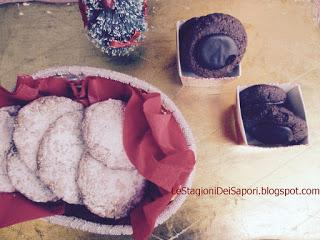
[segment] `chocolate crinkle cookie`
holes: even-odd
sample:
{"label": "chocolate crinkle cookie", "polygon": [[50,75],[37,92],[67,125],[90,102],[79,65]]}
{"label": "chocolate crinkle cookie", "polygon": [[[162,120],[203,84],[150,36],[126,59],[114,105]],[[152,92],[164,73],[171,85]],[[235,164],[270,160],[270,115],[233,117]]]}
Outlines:
{"label": "chocolate crinkle cookie", "polygon": [[206,16],[190,19],[181,26],[179,34],[180,44],[180,56],[182,68],[185,71],[191,71],[200,76],[208,78],[226,77],[240,62],[245,52],[247,44],[247,35],[243,25],[239,20],[232,16],[220,13],[214,13]]}
{"label": "chocolate crinkle cookie", "polygon": [[308,135],[308,131],[306,121],[296,115],[285,106],[287,106],[286,102],[287,96],[286,92],[282,89],[276,86],[267,85],[261,84],[263,85],[254,85],[240,92],[240,96],[241,112],[246,132],[263,144],[272,145],[293,145],[301,143]]}

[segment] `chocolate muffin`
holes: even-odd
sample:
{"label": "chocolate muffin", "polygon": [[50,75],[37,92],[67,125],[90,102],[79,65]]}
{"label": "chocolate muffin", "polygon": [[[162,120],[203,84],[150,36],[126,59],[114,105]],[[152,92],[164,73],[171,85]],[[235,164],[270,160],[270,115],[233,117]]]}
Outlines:
{"label": "chocolate muffin", "polygon": [[289,110],[284,107],[280,107],[276,105],[264,104],[256,105],[252,107],[243,109],[243,115],[244,125],[247,132],[253,137],[259,141],[265,144],[274,144],[289,145],[298,144],[302,141],[307,137],[307,125],[305,121],[299,117]]}
{"label": "chocolate muffin", "polygon": [[179,34],[180,43],[180,56],[182,69],[185,71],[191,71],[200,76],[208,78],[214,77],[215,78],[227,76],[240,62],[245,52],[247,44],[247,36],[244,28],[240,21],[234,17],[226,14],[218,13],[214,13],[204,16],[190,19],[181,26]]}
{"label": "chocolate muffin", "polygon": [[242,106],[248,106],[254,104],[275,104],[280,105],[285,103],[287,96],[286,92],[282,89],[280,87],[271,85],[262,84],[260,85],[255,85],[251,86],[240,92],[240,97]]}
{"label": "chocolate muffin", "polygon": [[246,132],[262,143],[269,145],[292,145],[301,143],[308,135],[307,125],[305,121],[293,113],[287,101],[287,93],[280,87],[272,85],[261,84],[259,85],[254,85],[245,89],[240,92],[240,100],[241,112]]}

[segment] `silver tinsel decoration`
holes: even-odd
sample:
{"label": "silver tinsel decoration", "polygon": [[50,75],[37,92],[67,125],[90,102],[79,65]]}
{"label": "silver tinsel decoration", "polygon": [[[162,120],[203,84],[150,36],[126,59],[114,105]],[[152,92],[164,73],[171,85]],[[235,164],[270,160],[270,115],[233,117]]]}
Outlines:
{"label": "silver tinsel decoration", "polygon": [[141,33],[134,42],[141,42],[144,37],[144,33],[147,29],[147,25],[144,12],[145,8],[143,0],[113,0],[113,7],[111,8],[105,7],[102,0],[83,0],[86,7],[86,16],[88,21],[87,30],[90,37],[95,45],[108,55],[113,56],[124,56],[128,55],[136,48],[135,44],[123,47],[116,47],[112,46],[112,42],[117,42],[126,43],[132,39],[134,33],[139,32]]}

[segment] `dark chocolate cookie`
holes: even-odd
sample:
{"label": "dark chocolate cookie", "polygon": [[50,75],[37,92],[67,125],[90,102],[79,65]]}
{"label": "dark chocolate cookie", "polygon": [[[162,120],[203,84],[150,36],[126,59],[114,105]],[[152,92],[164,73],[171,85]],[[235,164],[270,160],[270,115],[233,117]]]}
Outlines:
{"label": "dark chocolate cookie", "polygon": [[297,144],[304,140],[307,136],[307,125],[305,121],[286,108],[275,105],[265,104],[255,105],[250,108],[246,108],[242,110],[242,116],[244,121],[244,125],[246,130],[251,136],[255,138],[259,141],[265,144],[279,144],[286,145]]}
{"label": "dark chocolate cookie", "polygon": [[184,23],[180,29],[180,56],[183,70],[190,70],[199,75],[205,77],[224,77],[234,69],[240,62],[246,49],[247,41],[247,36],[243,26],[239,20],[229,15],[220,13],[214,13],[206,16],[191,19]]}
{"label": "dark chocolate cookie", "polygon": [[255,85],[247,88],[240,92],[240,97],[241,107],[245,107],[249,106],[253,104],[276,104],[280,105],[285,103],[287,96],[286,92],[282,89],[280,87],[271,85],[262,84],[260,85]]}

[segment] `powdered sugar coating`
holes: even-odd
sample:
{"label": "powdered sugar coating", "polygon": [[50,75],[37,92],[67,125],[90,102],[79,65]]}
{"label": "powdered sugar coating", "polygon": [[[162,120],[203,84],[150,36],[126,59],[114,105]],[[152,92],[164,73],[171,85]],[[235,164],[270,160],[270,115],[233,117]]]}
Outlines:
{"label": "powdered sugar coating", "polygon": [[[191,130],[179,109],[177,107],[172,100],[157,88],[139,79],[121,73],[99,68],[95,68],[84,66],[61,66],[63,67],[58,67],[42,70],[34,74],[34,78],[47,77],[49,76],[71,74],[93,76],[101,76],[106,78],[110,78],[123,83],[128,84],[139,89],[141,89],[147,92],[160,92],[163,102],[163,106],[172,112],[174,117],[177,121],[186,139],[189,148],[193,150],[196,154],[196,144]],[[44,219],[51,223],[56,224],[74,229],[85,231],[98,234],[109,235],[132,235],[133,232],[131,224],[120,225],[102,224],[90,222],[79,218],[64,216],[54,216]],[[171,202],[159,216],[154,225],[157,226],[168,220],[171,216],[175,214],[187,198],[188,195],[180,194]],[[195,167],[193,171],[184,185],[182,186],[191,187],[193,178],[195,174]]]}
{"label": "powdered sugar coating", "polygon": [[53,193],[66,202],[72,204],[80,204],[82,203],[76,180],[79,162],[81,158],[84,148],[81,131],[81,126],[83,115],[83,111],[76,111],[74,112],[70,112],[62,116],[55,121],[45,133],[40,145],[38,155],[38,173],[40,178],[50,189]]}
{"label": "powdered sugar coating", "polygon": [[135,168],[128,158],[123,145],[123,133],[124,111],[125,106],[123,102],[119,100],[110,99],[105,101],[96,103],[86,109],[83,124],[83,137],[91,155],[96,159],[100,161],[110,168],[113,169],[134,170]]}
{"label": "powdered sugar coating", "polygon": [[81,104],[64,97],[50,96],[39,98],[33,101],[21,109],[18,114],[14,132],[13,137],[14,142],[21,157],[21,160],[25,162],[27,167],[32,171],[36,171],[37,165],[37,154],[39,145],[44,133],[55,120],[66,113],[78,110],[82,110],[83,106]]}
{"label": "powdered sugar coating", "polygon": [[85,205],[93,213],[102,217],[118,219],[127,215],[132,207],[134,207],[137,203],[141,201],[144,192],[145,180],[136,170],[116,170],[108,168],[101,162],[96,160],[87,152],[86,152],[80,162],[79,167],[79,172],[78,183],[83,199]]}
{"label": "powdered sugar coating", "polygon": [[31,200],[37,202],[45,202],[54,201],[58,200],[56,196],[46,187],[34,173],[34,172],[30,170],[20,158],[20,156],[15,152],[11,150],[7,156],[7,172],[12,184],[16,189],[18,191],[24,195]]}
{"label": "powdered sugar coating", "polygon": [[6,107],[0,108],[0,192],[13,192],[16,190],[15,189],[12,185],[8,177],[6,167],[6,156],[12,144],[12,136],[14,124],[15,115],[16,115],[19,109],[19,106],[8,106],[10,107]]}

